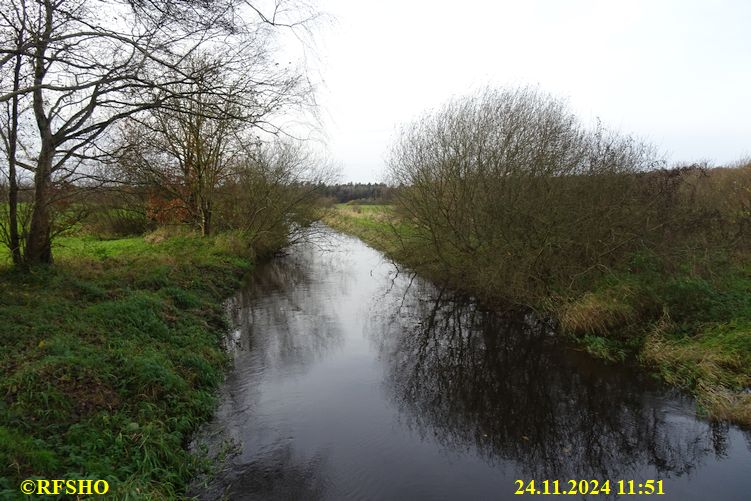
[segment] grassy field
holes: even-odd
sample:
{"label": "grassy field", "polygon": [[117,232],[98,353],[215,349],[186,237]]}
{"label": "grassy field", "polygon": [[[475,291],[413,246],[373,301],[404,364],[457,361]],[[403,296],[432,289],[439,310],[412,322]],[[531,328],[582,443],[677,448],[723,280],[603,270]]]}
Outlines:
{"label": "grassy field", "polygon": [[140,237],[103,241],[88,237],[57,239],[55,266],[24,275],[7,267],[7,255],[0,256],[0,367],[0,499],[20,497],[19,482],[27,478],[60,479],[105,479],[117,499],[154,499],[177,498],[196,473],[207,467],[210,461],[192,456],[185,448],[194,430],[212,415],[215,403],[214,391],[222,379],[227,359],[220,342],[226,330],[221,302],[239,286],[242,275],[251,269],[252,261],[245,245],[237,238],[222,236],[204,239],[184,236],[147,239]]}
{"label": "grassy field", "polygon": [[[712,418],[723,419],[751,426],[751,322],[751,266],[745,258],[709,263],[675,263],[668,269],[654,256],[634,254],[628,269],[610,271],[592,283],[588,292],[571,298],[563,290],[539,306],[559,318],[563,332],[593,355],[610,360],[636,359],[657,376],[696,395],[701,412]],[[336,229],[359,237],[371,245],[434,279],[441,279],[441,273],[420,250],[409,247],[410,229],[389,206],[338,205],[325,216],[325,222]]]}

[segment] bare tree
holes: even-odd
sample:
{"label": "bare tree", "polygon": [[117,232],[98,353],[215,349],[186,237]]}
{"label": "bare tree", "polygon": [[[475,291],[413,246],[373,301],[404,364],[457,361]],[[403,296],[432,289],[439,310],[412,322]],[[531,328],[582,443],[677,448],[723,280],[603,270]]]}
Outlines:
{"label": "bare tree", "polygon": [[[65,196],[68,190],[55,191],[54,186],[61,182],[73,187],[88,175],[93,161],[108,153],[101,141],[114,124],[150,110],[161,109],[185,110],[183,101],[194,99],[193,86],[207,71],[185,63],[200,49],[217,52],[227,48],[252,46],[268,27],[279,25],[294,26],[280,10],[284,3],[276,3],[271,18],[261,14],[261,10],[244,1],[224,0],[213,2],[122,0],[99,2],[92,0],[20,0],[16,2],[3,2],[0,8],[0,32],[3,38],[0,48],[0,67],[3,77],[0,90],[0,103],[10,103],[10,119],[5,132],[6,154],[12,169],[22,168],[32,173],[34,179],[33,210],[23,256],[25,265],[51,262],[52,225],[55,196]],[[24,120],[16,115],[24,110],[16,102],[28,100],[34,131],[24,144],[20,144],[16,126]],[[207,90],[209,94],[220,97],[225,89],[218,85]],[[246,11],[253,13],[257,22],[245,22]],[[4,78],[7,73],[13,73],[15,78]],[[12,66],[18,73],[7,71]]]}
{"label": "bare tree", "polygon": [[203,235],[211,234],[216,192],[246,155],[248,145],[258,142],[257,132],[278,133],[272,119],[279,109],[286,110],[304,105],[312,90],[296,69],[271,64],[265,46],[261,44],[254,49],[231,54],[202,55],[191,60],[192,72],[199,76],[189,84],[180,84],[176,94],[189,94],[191,98],[176,102],[174,106],[159,108],[128,120],[124,127],[124,143],[119,161],[129,177],[162,192],[174,202],[167,207],[184,212]]}

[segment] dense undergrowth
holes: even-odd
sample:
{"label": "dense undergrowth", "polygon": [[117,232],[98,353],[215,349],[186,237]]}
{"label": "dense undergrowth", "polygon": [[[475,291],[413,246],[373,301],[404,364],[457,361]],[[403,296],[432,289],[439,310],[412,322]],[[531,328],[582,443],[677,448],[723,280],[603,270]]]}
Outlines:
{"label": "dense undergrowth", "polygon": [[191,455],[186,448],[192,432],[211,416],[215,403],[214,391],[222,379],[227,359],[220,342],[226,328],[221,301],[237,288],[243,274],[252,268],[252,254],[240,236],[218,235],[207,239],[188,235],[165,238],[156,235],[151,238],[136,237],[105,241],[85,236],[56,239],[54,267],[39,267],[25,274],[0,263],[0,374],[0,499],[20,497],[19,482],[27,478],[58,479],[104,479],[110,483],[110,495],[119,499],[155,499],[178,498],[194,475],[208,465],[208,461]]}
{"label": "dense undergrowth", "polygon": [[[561,330],[593,355],[610,360],[637,359],[653,372],[669,383],[693,392],[696,396],[701,412],[712,418],[728,420],[751,426],[751,259],[741,254],[713,253],[669,261],[651,252],[636,252],[624,266],[595,274],[575,292],[561,287],[534,305],[554,315],[560,320]],[[503,289],[492,278],[492,270],[487,270],[484,287],[442,268],[428,244],[414,239],[415,232],[393,206],[339,205],[325,216],[326,223],[339,230],[355,235],[399,261],[436,280],[442,281],[491,303],[503,300]]]}

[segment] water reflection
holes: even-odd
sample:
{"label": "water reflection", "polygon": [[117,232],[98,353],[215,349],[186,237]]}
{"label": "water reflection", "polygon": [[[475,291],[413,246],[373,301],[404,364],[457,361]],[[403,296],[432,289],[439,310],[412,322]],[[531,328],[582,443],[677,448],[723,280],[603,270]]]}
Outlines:
{"label": "water reflection", "polygon": [[[255,366],[261,359],[260,370],[288,371],[293,370],[302,371],[329,350],[341,344],[344,338],[336,322],[332,305],[327,303],[326,297],[319,294],[311,294],[311,287],[322,273],[326,273],[333,263],[322,260],[315,272],[308,261],[312,256],[293,254],[284,258],[265,263],[257,268],[248,283],[227,305],[235,330],[230,337],[232,350],[252,352]],[[254,329],[262,329],[262,333],[255,333]]]}
{"label": "water reflection", "polygon": [[222,500],[267,500],[274,499],[315,501],[324,499],[325,485],[320,471],[325,462],[325,457],[321,454],[308,458],[298,457],[290,444],[280,444],[266,451],[256,459],[229,473],[223,483],[214,482],[204,487],[200,493],[201,499]]}
{"label": "water reflection", "polygon": [[514,479],[635,479],[666,479],[666,500],[747,499],[751,486],[751,440],[737,428],[696,420],[692,402],[627,368],[604,365],[564,346],[546,323],[533,315],[500,315],[482,310],[474,302],[458,299],[407,273],[398,273],[381,255],[354,239],[342,238],[332,251],[311,244],[294,249],[289,256],[259,266],[247,286],[230,305],[236,329],[232,337],[234,364],[222,389],[221,402],[214,420],[201,431],[195,443],[215,457],[229,442],[239,447],[219,472],[192,490],[200,499],[426,499],[516,499]]}
{"label": "water reflection", "polygon": [[421,290],[403,294],[405,304],[397,310],[387,301],[371,328],[379,343],[380,357],[386,365],[386,387],[402,414],[404,422],[423,437],[430,437],[447,450],[478,454],[491,464],[510,459],[519,465],[525,478],[630,478],[646,466],[653,466],[660,478],[686,474],[700,464],[705,456],[723,457],[727,444],[727,427],[682,419],[691,404],[675,398],[670,408],[657,405],[662,389],[624,369],[604,366],[570,352],[552,333],[549,325],[530,314],[497,314],[479,309],[475,303],[454,299],[422,283]]}
{"label": "water reflection", "polygon": [[[297,253],[259,265],[244,288],[227,302],[227,308],[234,330],[228,338],[227,347],[233,355],[233,370],[228,374],[220,396],[220,404],[213,421],[199,432],[192,446],[195,451],[204,450],[208,458],[221,458],[221,469],[208,479],[202,479],[192,487],[191,494],[201,499],[321,499],[322,486],[319,468],[324,458],[319,452],[304,458],[296,455],[287,437],[279,437],[277,418],[268,416],[268,409],[294,401],[294,388],[290,395],[282,384],[290,378],[302,377],[329,352],[341,346],[344,339],[341,327],[336,319],[336,305],[331,303],[321,287],[335,262],[323,256],[317,256],[312,249],[305,253]],[[315,266],[310,265],[319,257]],[[281,385],[272,391],[266,390]]]}

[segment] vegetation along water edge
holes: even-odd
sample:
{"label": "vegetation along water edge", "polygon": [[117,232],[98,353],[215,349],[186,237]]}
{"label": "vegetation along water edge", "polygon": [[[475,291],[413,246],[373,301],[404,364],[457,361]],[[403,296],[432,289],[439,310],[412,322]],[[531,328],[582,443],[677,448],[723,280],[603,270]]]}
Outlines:
{"label": "vegetation along water edge", "polygon": [[591,126],[582,123],[562,100],[533,88],[489,89],[453,99],[401,128],[388,160],[390,205],[338,205],[325,216],[329,226],[356,235],[394,258],[438,282],[464,291],[494,307],[532,307],[556,318],[562,331],[595,356],[611,360],[637,359],[664,380],[695,393],[700,411],[710,417],[751,425],[751,193],[751,163],[744,161],[720,169],[701,164],[667,166],[653,146],[633,137],[606,128],[599,122]]}
{"label": "vegetation along water edge", "polygon": [[[711,273],[699,267],[699,263],[681,263],[677,271],[665,270],[655,256],[635,254],[627,267],[603,274],[591,283],[591,289],[571,296],[556,294],[540,300],[535,306],[557,318],[562,332],[594,356],[613,361],[639,360],[644,367],[671,384],[689,390],[696,395],[700,412],[711,418],[727,420],[743,425],[751,425],[751,337],[751,269],[746,261],[734,261],[721,271]],[[339,204],[326,213],[324,221],[333,228],[358,237],[389,256],[440,283],[444,282],[488,302],[503,301],[498,294],[451,279],[451,275],[411,239],[415,231],[393,205]]]}
{"label": "vegetation along water edge", "polygon": [[0,496],[18,496],[19,481],[30,478],[97,479],[108,481],[113,495],[119,498],[153,499],[178,497],[187,483],[210,464],[207,458],[191,455],[186,448],[192,432],[213,413],[216,390],[228,360],[220,342],[227,331],[222,301],[239,286],[242,275],[253,268],[252,254],[239,236],[226,235],[204,238],[192,235],[164,237],[160,231],[153,236],[100,240],[90,236],[62,237],[55,243],[56,266],[25,273],[6,266],[0,270],[0,339],[4,347],[0,360],[0,396],[0,461],[8,467],[0,478]]}

